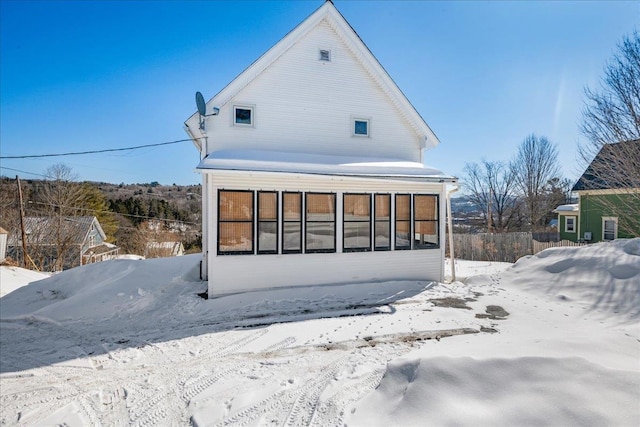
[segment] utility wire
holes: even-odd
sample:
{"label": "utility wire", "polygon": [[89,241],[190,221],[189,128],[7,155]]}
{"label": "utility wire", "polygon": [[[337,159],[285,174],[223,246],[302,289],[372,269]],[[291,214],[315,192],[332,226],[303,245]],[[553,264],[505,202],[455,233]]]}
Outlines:
{"label": "utility wire", "polygon": [[191,141],[193,140],[189,139],[182,139],[173,141],[129,147],[120,148],[116,148],[97,150],[77,152],[59,153],[49,154],[27,155],[5,156],[0,156],[0,159],[21,159],[32,158],[55,157],[77,155],[95,154],[100,153],[111,152],[126,151],[139,149],[144,148],[162,146],[168,145]]}
{"label": "utility wire", "polygon": [[39,176],[47,178],[51,178],[49,177],[51,176],[42,174],[25,171],[23,170],[15,169],[3,166],[0,166],[0,170],[3,169],[10,170],[15,172],[19,172],[31,175]]}
{"label": "utility wire", "polygon": [[139,218],[144,219],[158,221],[172,222],[176,222],[191,225],[201,225],[198,223],[191,222],[174,219],[151,217],[141,215],[129,214],[125,214],[113,211],[107,210],[102,210],[69,206],[33,201],[28,201],[27,204],[33,204],[42,205],[61,208],[73,209],[82,211],[95,212],[109,213],[117,215],[121,215],[127,217]]}

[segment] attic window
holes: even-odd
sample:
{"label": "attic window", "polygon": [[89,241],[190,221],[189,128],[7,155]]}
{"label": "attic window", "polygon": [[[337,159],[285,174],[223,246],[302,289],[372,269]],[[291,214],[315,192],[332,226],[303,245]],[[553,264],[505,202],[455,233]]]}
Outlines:
{"label": "attic window", "polygon": [[369,119],[354,119],[353,124],[353,135],[356,136],[363,136],[368,137],[370,132]]}
{"label": "attic window", "polygon": [[254,122],[253,111],[253,107],[243,106],[234,106],[234,125],[245,126],[253,126]]}
{"label": "attic window", "polygon": [[331,60],[331,55],[329,50],[322,50],[322,48],[319,52],[319,60],[322,61],[330,62]]}

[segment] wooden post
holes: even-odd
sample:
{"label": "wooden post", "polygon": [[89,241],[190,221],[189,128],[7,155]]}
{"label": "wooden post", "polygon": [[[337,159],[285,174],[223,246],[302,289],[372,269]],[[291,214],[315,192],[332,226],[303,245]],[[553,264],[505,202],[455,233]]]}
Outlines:
{"label": "wooden post", "polygon": [[21,234],[23,253],[23,266],[26,270],[27,266],[27,260],[28,258],[26,242],[26,236],[24,220],[24,216],[23,199],[21,185],[20,180],[18,175],[16,175],[17,185],[18,186],[19,202],[20,221],[21,229]]}

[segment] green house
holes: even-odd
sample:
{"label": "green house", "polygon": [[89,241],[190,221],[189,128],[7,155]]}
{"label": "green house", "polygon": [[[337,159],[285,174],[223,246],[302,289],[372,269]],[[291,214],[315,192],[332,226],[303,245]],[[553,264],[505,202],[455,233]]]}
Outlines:
{"label": "green house", "polygon": [[555,211],[559,216],[559,230],[561,239],[591,243],[613,240],[617,238],[630,238],[640,236],[640,140],[633,140],[604,145],[573,188],[572,191],[578,195],[578,204],[558,207]]}

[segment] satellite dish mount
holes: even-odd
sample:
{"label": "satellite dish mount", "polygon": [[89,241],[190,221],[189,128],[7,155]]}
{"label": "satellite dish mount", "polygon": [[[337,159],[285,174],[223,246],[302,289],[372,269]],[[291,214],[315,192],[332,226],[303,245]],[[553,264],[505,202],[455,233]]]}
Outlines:
{"label": "satellite dish mount", "polygon": [[219,112],[219,108],[214,107],[212,113],[207,115],[206,112],[206,104],[203,96],[198,90],[195,95],[197,108],[199,115],[199,126],[201,130],[205,130],[205,122],[204,118],[210,116],[216,116]]}

